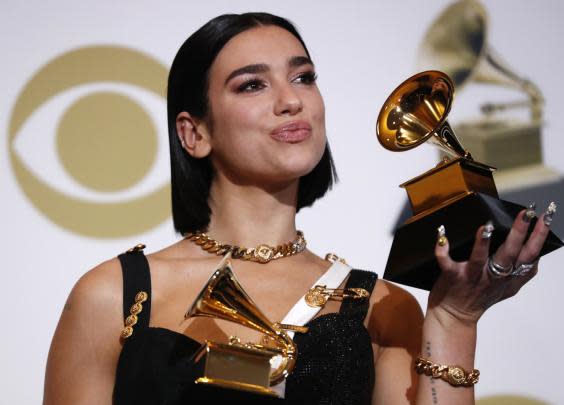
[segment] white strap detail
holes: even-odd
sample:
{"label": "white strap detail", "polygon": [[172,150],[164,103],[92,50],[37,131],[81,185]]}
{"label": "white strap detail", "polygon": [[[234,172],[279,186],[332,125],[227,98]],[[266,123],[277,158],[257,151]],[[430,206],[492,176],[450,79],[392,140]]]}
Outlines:
{"label": "white strap detail", "polygon": [[[305,293],[288,313],[280,323],[284,323],[299,326],[303,326],[317,314],[323,307],[311,307],[305,302]],[[334,289],[339,287],[348,275],[350,273],[351,267],[339,261],[335,261],[330,267],[315,283],[312,288],[318,285],[324,285],[328,288]],[[285,379],[282,382],[270,388],[277,393],[279,397],[284,398],[285,396]],[[295,332],[287,331],[288,335],[293,338]]]}
{"label": "white strap detail", "polygon": [[[323,307],[311,307],[305,302],[305,293],[280,323],[284,323],[293,325],[302,326],[314,317]],[[339,287],[348,275],[350,273],[351,267],[339,261],[335,261],[332,265],[316,282],[312,287],[312,288],[318,285],[324,285],[328,288],[335,289]],[[288,333],[292,338],[295,333],[290,331]]]}

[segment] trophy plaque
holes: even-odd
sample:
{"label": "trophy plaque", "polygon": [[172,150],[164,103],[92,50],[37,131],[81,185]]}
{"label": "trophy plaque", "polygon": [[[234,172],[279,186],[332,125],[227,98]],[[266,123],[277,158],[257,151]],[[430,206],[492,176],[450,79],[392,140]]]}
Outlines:
{"label": "trophy plaque", "polygon": [[[438,71],[425,71],[411,77],[398,86],[387,99],[380,111],[376,128],[378,140],[384,148],[396,152],[408,150],[427,142],[434,144],[447,154],[436,167],[402,184],[407,192],[413,213],[412,217],[396,230],[384,275],[385,279],[430,291],[440,271],[434,252],[437,228],[442,224],[446,227],[452,259],[459,261],[469,259],[477,228],[491,220],[495,227],[490,246],[491,252],[495,251],[505,239],[516,216],[523,206],[499,199],[493,176],[494,168],[474,160],[469,152],[460,143],[446,119],[450,110],[454,93],[454,84],[445,73]],[[562,241],[551,231],[541,251],[541,256],[562,246]],[[530,226],[531,231],[537,220],[533,220]]]}

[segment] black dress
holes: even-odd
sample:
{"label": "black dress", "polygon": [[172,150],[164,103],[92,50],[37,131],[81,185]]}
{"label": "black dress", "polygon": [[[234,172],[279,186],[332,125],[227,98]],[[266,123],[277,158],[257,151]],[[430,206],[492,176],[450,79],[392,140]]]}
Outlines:
{"label": "black dress", "polygon": [[[304,334],[296,334],[294,340],[298,348],[298,357],[294,370],[286,381],[285,399],[271,398],[230,390],[221,390],[193,384],[194,378],[190,358],[200,346],[198,342],[185,335],[168,329],[149,326],[151,294],[151,283],[148,263],[142,251],[133,250],[119,256],[122,267],[124,283],[124,319],[129,316],[136,301],[142,306],[135,308],[137,322],[132,326],[131,335],[125,339],[117,366],[114,396],[114,405],[135,404],[204,404],[224,403],[219,398],[227,398],[230,403],[298,405],[367,405],[371,402],[374,380],[373,354],[370,337],[363,323],[369,307],[368,300],[345,299],[338,313],[328,313],[315,318],[308,322],[309,331]],[[352,269],[345,288],[360,287],[371,293],[377,280],[376,273]],[[139,297],[139,291],[146,291],[146,297]]]}

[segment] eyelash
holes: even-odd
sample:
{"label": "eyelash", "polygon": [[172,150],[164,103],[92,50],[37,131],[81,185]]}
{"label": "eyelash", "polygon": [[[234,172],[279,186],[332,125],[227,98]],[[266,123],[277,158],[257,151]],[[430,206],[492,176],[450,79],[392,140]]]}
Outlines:
{"label": "eyelash", "polygon": [[[266,86],[265,82],[257,78],[253,78],[246,81],[237,87],[237,93],[254,92],[260,90]],[[317,79],[317,75],[314,71],[310,71],[299,74],[293,81],[299,80],[298,81],[299,84],[312,85],[316,83]]]}
{"label": "eyelash", "polygon": [[254,78],[249,80],[248,80],[243,83],[237,87],[237,92],[239,93],[250,92],[254,92],[259,90],[265,87],[265,84],[262,80]]}
{"label": "eyelash", "polygon": [[317,79],[317,74],[313,71],[308,71],[303,73],[302,73],[295,79],[300,79],[300,83],[307,85],[312,85],[316,83]]}

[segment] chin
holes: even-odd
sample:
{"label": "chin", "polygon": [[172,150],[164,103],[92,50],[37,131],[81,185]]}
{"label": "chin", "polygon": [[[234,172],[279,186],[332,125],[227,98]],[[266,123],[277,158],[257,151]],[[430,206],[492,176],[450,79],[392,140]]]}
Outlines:
{"label": "chin", "polygon": [[284,167],[279,169],[279,173],[284,173],[284,177],[287,179],[298,179],[310,173],[314,169],[321,159],[322,154],[320,157],[315,156],[308,159],[299,159],[295,156],[289,159],[284,162]]}
{"label": "chin", "polygon": [[291,168],[293,167],[295,170],[306,174],[313,170],[322,158],[326,145],[325,141],[316,140],[310,139],[315,142],[306,142],[299,144],[295,144],[291,147],[283,151],[278,154],[279,162],[285,166]]}

